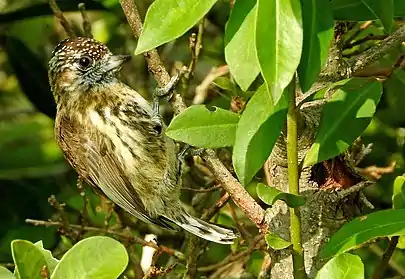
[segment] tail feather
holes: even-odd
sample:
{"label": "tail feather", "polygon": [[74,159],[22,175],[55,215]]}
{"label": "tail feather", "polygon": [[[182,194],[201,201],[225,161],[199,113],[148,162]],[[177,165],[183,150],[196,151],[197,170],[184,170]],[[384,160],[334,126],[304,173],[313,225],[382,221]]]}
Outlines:
{"label": "tail feather", "polygon": [[238,234],[230,229],[224,228],[214,224],[206,222],[202,220],[187,214],[183,214],[184,219],[180,221],[178,220],[170,220],[185,230],[197,236],[207,240],[221,244],[233,244],[233,239],[238,238]]}

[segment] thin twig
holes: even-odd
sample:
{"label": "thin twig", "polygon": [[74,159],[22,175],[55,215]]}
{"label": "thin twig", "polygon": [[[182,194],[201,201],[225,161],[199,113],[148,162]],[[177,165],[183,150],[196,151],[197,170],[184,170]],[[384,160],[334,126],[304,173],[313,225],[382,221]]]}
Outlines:
{"label": "thin twig", "polygon": [[71,238],[72,239],[74,239],[74,235],[69,224],[68,216],[64,210],[64,204],[59,203],[54,195],[51,195],[48,199],[49,204],[57,210],[59,214],[59,220],[62,222],[57,222],[61,224],[60,229],[60,233],[64,234]]}
{"label": "thin twig", "polygon": [[265,246],[265,242],[263,241],[264,237],[265,236],[260,234],[255,237],[250,245],[248,249],[233,255],[232,254],[228,255],[225,259],[215,264],[207,266],[204,266],[196,269],[200,272],[210,272],[230,263],[250,255],[255,250],[260,249]]}
{"label": "thin twig", "polygon": [[60,22],[65,31],[69,37],[76,37],[76,36],[72,28],[69,23],[64,16],[62,12],[56,3],[56,0],[49,0],[49,5],[55,16]]}
{"label": "thin twig", "polygon": [[89,18],[87,12],[86,13],[85,3],[79,3],[78,7],[81,13],[83,21],[83,28],[85,36],[89,38],[93,38],[92,33],[91,27],[91,23]]}
{"label": "thin twig", "polygon": [[[166,253],[175,257],[179,260],[183,262],[185,261],[185,257],[183,253],[163,245],[158,245],[155,243],[150,241],[146,241],[139,237],[133,236],[132,234],[128,234],[128,232],[109,229],[94,227],[87,226],[82,229],[85,231],[89,231],[101,233],[106,234],[110,234],[116,236],[125,240],[132,243],[137,243],[146,246],[152,247],[158,250]],[[63,223],[59,222],[27,219],[26,218],[25,222],[37,226],[43,226],[50,227],[48,226],[62,227]],[[68,224],[71,229],[79,230],[83,227],[80,225]]]}
{"label": "thin twig", "polygon": [[383,255],[381,260],[373,275],[372,279],[378,279],[382,278],[382,276],[393,254],[398,243],[399,237],[400,236],[393,236],[390,241],[389,245],[387,249]]}
{"label": "thin twig", "polygon": [[[87,208],[90,203],[85,191],[83,184],[83,179],[79,176],[78,175],[77,182],[77,187],[79,191],[79,193],[82,198],[83,202],[83,206],[81,210],[80,209],[81,223],[82,227],[83,227],[87,226],[88,222],[88,215]],[[79,233],[78,238],[81,239],[82,235],[82,231],[80,232]]]}
{"label": "thin twig", "polygon": [[373,40],[382,40],[387,38],[387,35],[383,35],[377,36],[378,35],[375,35],[371,36],[367,36],[352,43],[347,44],[346,48],[351,48],[357,45],[359,45],[366,42]]}
{"label": "thin twig", "polygon": [[[249,194],[243,186],[232,175],[226,168],[213,150],[206,150],[202,156],[208,167],[221,185],[230,195],[235,202],[236,205],[241,208],[244,213],[263,231],[267,231],[267,225],[263,224],[265,212],[260,206]],[[154,49],[144,54],[146,60],[148,64],[148,68],[154,76],[159,86],[163,87],[165,85],[170,81],[170,77],[163,64],[155,48]],[[139,38],[142,30],[142,22],[136,6],[133,0],[120,0],[120,3],[127,18],[129,24],[135,36]],[[175,92],[174,93],[170,101],[174,112],[177,114],[185,110],[186,106],[181,96]]]}
{"label": "thin twig", "polygon": [[216,185],[214,186],[209,188],[203,189],[205,188],[199,189],[187,187],[183,187],[180,189],[185,190],[201,193],[203,193],[215,191],[221,188],[221,185]]}
{"label": "thin twig", "polygon": [[262,267],[257,279],[269,279],[271,278],[271,274],[272,260],[269,254],[267,253],[266,252],[262,265]]}
{"label": "thin twig", "polygon": [[213,67],[208,74],[201,83],[196,87],[195,91],[195,95],[193,100],[193,104],[200,104],[204,102],[208,94],[208,90],[215,79],[221,76],[225,75],[229,73],[229,69],[228,65],[222,65],[224,66],[217,67]]}

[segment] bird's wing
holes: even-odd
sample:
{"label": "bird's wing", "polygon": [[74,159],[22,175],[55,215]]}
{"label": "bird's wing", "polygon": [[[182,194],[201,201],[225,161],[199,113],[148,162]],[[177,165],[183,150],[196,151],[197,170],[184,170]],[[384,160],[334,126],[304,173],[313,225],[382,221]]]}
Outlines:
{"label": "bird's wing", "polygon": [[107,151],[107,146],[110,144],[106,138],[101,135],[98,131],[87,129],[79,123],[66,117],[61,117],[59,120],[59,128],[57,129],[58,137],[58,142],[64,152],[66,157],[70,163],[78,172],[83,177],[94,187],[99,187],[107,197],[128,212],[138,218],[146,222],[150,222],[168,228],[172,227],[162,220],[151,218],[147,212],[139,196],[127,178],[120,164],[112,153]]}

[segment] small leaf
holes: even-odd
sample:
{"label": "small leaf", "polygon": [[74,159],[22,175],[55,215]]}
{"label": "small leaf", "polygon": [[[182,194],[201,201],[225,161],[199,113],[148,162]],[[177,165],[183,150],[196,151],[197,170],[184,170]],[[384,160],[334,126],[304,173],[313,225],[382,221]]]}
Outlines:
{"label": "small leaf", "polygon": [[218,77],[213,81],[213,85],[214,85],[224,90],[233,92],[235,86],[234,86],[229,78],[225,77]]}
{"label": "small leaf", "polygon": [[334,93],[331,99],[324,105],[319,129],[315,141],[306,155],[304,162],[304,166],[309,166],[331,158],[344,152],[350,145],[364,130],[370,122],[374,114],[382,93],[382,87],[381,83],[375,80],[356,78],[350,79]]}
{"label": "small leaf", "polygon": [[230,111],[215,107],[213,107],[213,110],[209,110],[205,105],[195,105],[188,108],[173,119],[167,129],[166,134],[173,139],[187,143],[191,145],[206,148],[216,148],[230,146],[234,145],[237,124],[239,120],[239,115]]}
{"label": "small leaf", "polygon": [[261,72],[264,78],[268,91],[271,95],[273,105],[277,104],[280,99],[283,92],[292,79],[300,62],[303,39],[302,21],[300,0],[275,0],[271,1],[267,0],[258,0],[256,24],[256,50]]}
{"label": "small leaf", "polygon": [[10,271],[6,268],[2,266],[0,266],[0,279],[16,279],[14,275],[13,275],[11,271]]}
{"label": "small leaf", "polygon": [[404,236],[400,236],[398,242],[397,246],[395,247],[401,249],[405,249],[405,238]]}
{"label": "small leaf", "polygon": [[301,206],[305,204],[305,198],[301,196],[283,192],[273,187],[260,183],[258,183],[256,189],[259,198],[264,202],[269,205],[273,205],[277,200],[283,200],[288,206],[293,208]]}
{"label": "small leaf", "polygon": [[298,73],[300,85],[303,92],[307,92],[315,81],[316,81],[321,70],[325,65],[328,55],[330,42],[333,38],[334,32],[334,22],[329,3],[323,0],[301,0],[303,16],[303,47],[301,59],[298,69]]}
{"label": "small leaf", "polygon": [[23,279],[27,278],[34,279],[43,279],[43,277],[40,273],[46,270],[46,261],[40,249],[30,242],[25,240],[13,240],[11,243],[12,254],[15,265],[16,274],[17,278],[19,277]]}
{"label": "small leaf", "polygon": [[262,85],[253,96],[247,104],[238,124],[236,131],[236,138],[233,153],[233,164],[238,177],[242,184],[246,185],[251,181],[253,177],[262,166],[270,154],[276,141],[279,137],[285,121],[286,117],[288,102],[288,98],[287,94],[283,94],[282,98],[279,103],[274,107],[272,99],[265,85]]}
{"label": "small leaf", "polygon": [[128,263],[128,255],[124,246],[120,243],[112,238],[101,236],[95,236],[80,241],[76,244],[63,256],[53,273],[51,279],[79,278],[86,279],[108,279],[117,278],[125,269]]}
{"label": "small leaf", "polygon": [[364,279],[364,266],[359,256],[346,253],[337,256],[328,261],[317,273],[315,279]]}
{"label": "small leaf", "polygon": [[229,67],[231,73],[237,83],[243,91],[246,91],[257,76],[259,74],[260,70],[256,54],[254,33],[255,29],[256,11],[256,0],[246,0],[242,1],[237,1],[232,9],[225,31],[225,59]]}
{"label": "small leaf", "polygon": [[49,273],[50,274],[52,274],[59,261],[58,259],[54,258],[51,252],[43,247],[43,245],[42,241],[39,241],[34,244],[34,245],[39,248],[45,259]]}
{"label": "small leaf", "polygon": [[401,176],[399,176],[395,179],[394,183],[392,200],[394,209],[405,209],[405,177]]}
{"label": "small leaf", "polygon": [[265,240],[268,246],[273,249],[276,250],[280,250],[285,249],[291,245],[292,245],[292,243],[283,239],[277,235],[276,235],[272,233],[267,233],[265,237]]}
{"label": "small leaf", "polygon": [[135,51],[135,55],[148,51],[165,43],[179,37],[196,24],[211,8],[215,4],[216,0],[202,0],[198,1],[192,0],[155,0],[150,6],[146,14],[144,25],[144,27],[140,36],[137,47]]}
{"label": "small leaf", "polygon": [[325,98],[325,95],[330,94],[329,91],[333,90],[336,88],[338,88],[348,82],[348,79],[343,79],[345,80],[342,80],[333,84],[321,89],[313,94],[310,95],[305,98],[301,103],[312,102],[310,101],[320,100]]}
{"label": "small leaf", "polygon": [[356,218],[343,226],[336,232],[326,244],[321,252],[321,258],[327,258],[340,254],[355,248],[362,244],[379,237],[400,236],[405,234],[405,209],[400,209],[398,210],[385,210],[376,212]]}

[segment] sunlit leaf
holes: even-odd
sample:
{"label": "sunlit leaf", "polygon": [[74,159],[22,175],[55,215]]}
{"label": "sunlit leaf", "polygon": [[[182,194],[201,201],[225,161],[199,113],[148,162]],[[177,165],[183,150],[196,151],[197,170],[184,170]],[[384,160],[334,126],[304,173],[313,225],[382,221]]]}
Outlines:
{"label": "sunlit leaf", "polygon": [[330,100],[324,105],[319,129],[315,141],[306,155],[304,162],[304,166],[309,166],[331,158],[344,152],[350,145],[364,130],[370,122],[374,114],[382,93],[382,86],[379,81],[371,79],[354,78],[349,80],[335,92]]}
{"label": "sunlit leaf", "polygon": [[276,141],[279,137],[285,121],[287,111],[288,99],[287,94],[283,94],[282,100],[274,107],[272,95],[267,91],[266,85],[262,85],[249,101],[239,121],[236,132],[236,138],[233,153],[233,164],[238,177],[243,185],[247,185],[260,168],[261,168],[271,152]]}
{"label": "sunlit leaf", "polygon": [[34,245],[39,248],[45,259],[49,274],[53,274],[52,273],[54,270],[59,261],[58,259],[54,258],[51,252],[43,247],[43,245],[42,241],[39,241],[34,244]]}
{"label": "sunlit leaf", "polygon": [[325,264],[317,273],[315,279],[364,279],[364,266],[359,256],[346,253],[334,257]]}
{"label": "sunlit leaf", "polygon": [[301,0],[303,17],[303,47],[301,59],[298,69],[298,74],[301,88],[303,92],[305,92],[310,89],[311,85],[316,81],[321,70],[325,64],[328,56],[330,42],[333,38],[334,32],[334,22],[331,10],[328,2],[323,0]]}
{"label": "sunlit leaf", "polygon": [[395,179],[394,183],[392,200],[394,209],[405,209],[405,177],[401,176],[399,176]]}
{"label": "sunlit leaf", "polygon": [[6,268],[2,266],[0,266],[0,279],[15,279],[15,277],[12,273],[11,271],[10,271]]}
{"label": "sunlit leaf", "polygon": [[260,70],[256,54],[254,33],[255,31],[256,9],[257,7],[256,0],[245,0],[243,1],[236,1],[235,5],[232,10],[230,17],[225,30],[225,58],[231,73],[242,90],[246,91],[257,76],[259,74]]}
{"label": "sunlit leaf", "polygon": [[47,271],[46,261],[40,249],[30,242],[25,240],[14,240],[11,244],[12,254],[15,265],[16,270],[18,270],[18,276],[23,279],[27,278],[34,279],[43,279],[43,276],[40,274]]}
{"label": "sunlit leaf", "polygon": [[117,278],[125,269],[128,263],[128,255],[124,246],[119,242],[111,238],[102,236],[97,236],[83,239],[72,247],[62,258],[53,273],[51,279],[79,278],[86,279],[108,279]]}
{"label": "sunlit leaf", "polygon": [[135,51],[135,54],[139,54],[148,51],[165,43],[179,37],[196,24],[211,8],[215,4],[216,0],[202,0],[198,1],[192,0],[156,0],[150,5],[145,18],[144,26]]}
{"label": "sunlit leaf", "polygon": [[356,218],[343,226],[335,233],[321,251],[321,257],[326,258],[354,249],[360,245],[379,237],[400,236],[405,234],[405,209],[400,209],[398,210],[385,210],[376,212]]}
{"label": "sunlit leaf", "polygon": [[267,233],[265,237],[265,240],[268,246],[275,250],[280,250],[285,249],[291,245],[292,245],[292,243],[283,239],[277,235],[276,235],[272,233]]}
{"label": "sunlit leaf", "polygon": [[305,199],[304,197],[288,193],[283,192],[273,187],[260,183],[258,183],[257,186],[256,190],[259,198],[264,202],[269,205],[273,205],[277,200],[283,200],[288,206],[293,208],[304,205],[305,203]]}
{"label": "sunlit leaf", "polygon": [[277,104],[284,90],[290,82],[294,75],[300,62],[303,39],[302,21],[300,0],[291,0],[287,1],[283,0],[258,0],[256,24],[256,50],[260,68],[273,104]]}
{"label": "sunlit leaf", "polygon": [[215,107],[210,110],[204,105],[195,105],[188,108],[173,119],[167,129],[166,134],[173,139],[187,143],[197,147],[212,148],[224,147],[233,145],[235,141],[235,136],[237,124],[239,120],[239,115],[230,111]]}

